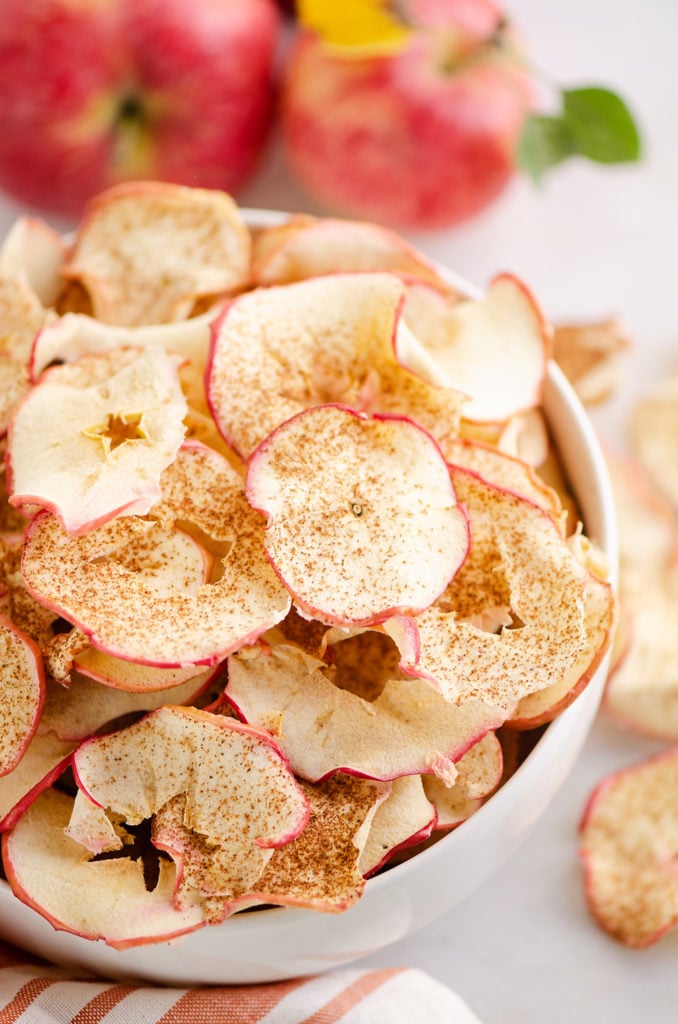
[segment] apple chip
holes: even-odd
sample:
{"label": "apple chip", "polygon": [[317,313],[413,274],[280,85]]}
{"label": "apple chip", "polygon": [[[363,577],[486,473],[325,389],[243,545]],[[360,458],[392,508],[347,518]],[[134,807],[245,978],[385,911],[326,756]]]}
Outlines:
{"label": "apple chip", "polygon": [[429,289],[429,301],[437,306],[437,315],[421,311],[423,289],[416,290],[416,303],[411,293],[404,310],[404,319],[418,340],[433,357],[450,385],[469,396],[462,415],[472,421],[502,421],[539,403],[550,347],[549,329],[535,300],[525,285],[512,275],[503,274],[493,280],[485,296],[461,301],[447,298],[434,289]]}
{"label": "apple chip", "polygon": [[501,780],[503,769],[503,757],[501,745],[495,733],[491,732],[484,737],[467,752],[457,763],[458,776],[453,786],[447,788],[437,779],[431,776],[423,777],[423,788],[426,796],[435,808],[437,817],[435,827],[439,830],[448,830],[457,826],[473,814],[482,804],[485,798],[495,790]]}
{"label": "apple chip", "polygon": [[[124,660],[99,650],[88,644],[74,656],[72,664],[77,672],[105,686],[133,693],[148,693],[167,690],[195,681],[195,693],[201,692],[201,686],[198,677],[202,675],[200,668],[194,665],[170,668],[160,668]],[[171,703],[184,703],[177,699]]]}
{"label": "apple chip", "polygon": [[[24,548],[23,572],[27,587],[41,600],[86,634],[94,646],[117,657],[159,667],[171,668],[193,664],[213,665],[245,643],[250,643],[286,616],[292,601],[264,555],[262,518],[246,503],[241,476],[217,453],[196,443],[185,444],[161,480],[163,499],[153,510],[153,521],[133,516],[120,517],[81,537],[67,537],[54,516],[40,512],[29,525]],[[209,542],[222,551],[211,580],[186,569],[173,553],[189,546],[203,552]],[[197,542],[176,527],[177,522],[197,532]]]}
{"label": "apple chip", "polygon": [[37,505],[55,512],[68,533],[80,535],[131,509],[138,513],[146,512],[160,497],[160,475],[174,458],[183,440],[186,405],[179,383],[174,360],[158,347],[144,350],[111,377],[98,384],[83,388],[67,383],[57,367],[30,391],[11,422],[9,435],[10,501],[14,506]]}
{"label": "apple chip", "polygon": [[77,745],[76,742],[59,739],[55,734],[35,732],[32,737],[19,762],[10,772],[0,777],[0,832],[12,828],[18,818],[35,798],[54,783],[70,763],[70,756]]}
{"label": "apple chip", "polygon": [[412,417],[439,440],[456,432],[463,398],[454,388],[439,387],[417,375],[424,365],[430,369],[433,363],[399,319],[406,285],[394,275],[378,273],[337,274],[279,287],[259,288],[230,302],[215,324],[206,384],[213,417],[226,440],[243,457],[247,457],[270,432],[303,409],[325,403],[343,403],[358,410],[395,413]]}
{"label": "apple chip", "polygon": [[85,742],[73,755],[73,769],[79,787],[94,802],[120,816],[130,826],[157,815],[153,829],[153,844],[169,853],[177,861],[177,887],[173,901],[178,909],[187,909],[195,899],[207,898],[211,920],[215,898],[220,904],[220,919],[235,910],[242,897],[252,890],[271,857],[273,849],[291,841],[306,827],[309,814],[308,802],[294,778],[279,748],[268,734],[230,719],[194,709],[164,706],[127,729]]}
{"label": "apple chip", "polygon": [[[502,709],[506,718],[514,714],[521,699],[556,686],[566,688],[556,703],[559,708],[587,682],[610,642],[615,619],[615,602],[609,585],[587,570],[574,556],[554,520],[541,509],[510,491],[494,487],[466,469],[452,468],[452,478],[459,497],[469,512],[473,542],[468,560],[436,605],[417,617],[422,652],[415,670],[435,682],[446,700],[462,706],[471,697]],[[499,633],[482,628],[481,615],[507,609],[512,621],[500,625]],[[551,690],[547,708],[555,707]],[[526,717],[537,718],[536,712],[528,711]]]}
{"label": "apple chip", "polygon": [[443,287],[443,282],[433,265],[420,253],[395,232],[374,223],[328,218],[293,217],[284,224],[263,230],[254,241],[253,254],[253,276],[256,283],[263,285],[286,284],[336,272],[378,270],[399,273]]}
{"label": "apple chip", "polygon": [[8,619],[0,614],[0,776],[5,775],[13,770],[19,762],[37,727],[45,695],[45,682],[41,656],[37,646]]}
{"label": "apple chip", "polygon": [[29,388],[28,362],[34,337],[46,321],[48,315],[32,290],[22,280],[0,275],[0,437],[6,432],[14,410]]}
{"label": "apple chip", "polygon": [[0,276],[23,282],[37,297],[43,307],[53,307],[56,301],[62,282],[60,274],[65,248],[62,236],[41,219],[30,216],[21,216],[13,223],[0,248]]}
{"label": "apple chip", "polygon": [[[140,716],[166,704],[181,705],[192,703],[214,678],[214,670],[207,670],[188,680],[162,689],[136,692],[112,688],[74,672],[68,687],[53,683],[47,687],[47,696],[38,727],[41,733],[52,732],[62,740],[80,741],[91,737],[109,724],[129,715]],[[174,670],[156,670],[170,673]]]}
{"label": "apple chip", "polygon": [[269,517],[263,542],[270,560],[302,611],[330,624],[368,625],[402,612],[416,613],[429,605],[444,589],[466,557],[469,542],[466,516],[457,503],[442,454],[431,437],[415,423],[401,418],[366,417],[340,406],[324,406],[305,410],[278,428],[262,443],[250,459],[246,490],[250,503]]}
{"label": "apple chip", "polygon": [[594,919],[608,934],[630,947],[643,948],[657,941],[678,922],[678,877],[676,871],[676,851],[678,847],[678,819],[675,796],[678,786],[678,751],[672,749],[606,778],[595,790],[590,799],[582,821],[580,855],[584,863],[586,899]]}
{"label": "apple chip", "polygon": [[[394,779],[391,784],[391,791],[385,801],[379,805],[372,820],[365,845],[360,857],[360,871],[368,878],[382,868],[394,854],[405,848],[428,839],[436,822],[436,809],[425,793],[425,784],[421,776],[411,775]],[[446,788],[442,782],[436,780],[439,787]]]}
{"label": "apple chip", "polygon": [[629,348],[630,343],[620,324],[614,318],[599,322],[561,325],[555,327],[553,340],[553,356],[567,377],[584,404],[591,405],[602,402],[618,389],[620,381],[620,354]]}
{"label": "apple chip", "polygon": [[334,685],[325,674],[325,664],[291,645],[277,645],[272,648],[251,647],[229,658],[226,699],[249,724],[273,732],[297,775],[314,783],[338,771],[386,781],[408,774],[435,774],[451,786],[457,776],[454,764],[481,736],[501,723],[497,710],[471,698],[460,708],[448,702],[425,680],[413,678],[390,680],[373,702]]}
{"label": "apple chip", "polygon": [[172,901],[177,871],[171,861],[156,857],[153,863],[156,875],[150,888],[145,879],[144,861],[141,856],[127,857],[94,857],[88,849],[66,835],[74,803],[72,798],[54,788],[38,796],[3,838],[3,861],[10,886],[17,897],[44,917],[56,928],[90,939],[101,939],[116,948],[169,940],[203,926],[205,922],[199,908],[177,910]]}
{"label": "apple chip", "polygon": [[90,203],[63,271],[65,277],[83,283],[92,298],[95,318],[104,322],[126,326],[161,323],[188,318],[196,299],[236,291],[248,284],[251,246],[249,234],[232,199],[223,192],[188,188],[160,182],[136,182],[117,186],[101,194]]}
{"label": "apple chip", "polygon": [[678,435],[678,372],[666,379],[646,398],[637,404],[631,419],[631,439],[634,452],[647,471],[656,488],[666,495],[674,507],[678,509],[678,450],[675,440]]}

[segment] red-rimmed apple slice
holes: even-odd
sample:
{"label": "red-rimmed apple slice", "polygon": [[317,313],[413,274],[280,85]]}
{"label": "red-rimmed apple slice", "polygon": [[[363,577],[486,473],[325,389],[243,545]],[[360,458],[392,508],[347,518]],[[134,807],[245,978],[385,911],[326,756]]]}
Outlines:
{"label": "red-rimmed apple slice", "polygon": [[[146,694],[175,688],[189,683],[196,686],[195,693],[199,693],[203,686],[198,677],[203,675],[199,667],[194,665],[188,665],[183,667],[163,668],[137,664],[132,661],[126,661],[88,645],[74,656],[72,666],[79,673],[108,688],[113,688],[131,693]],[[174,699],[171,703],[184,703],[183,699]],[[214,669],[208,674],[213,675]]]}
{"label": "red-rimmed apple slice", "polygon": [[678,455],[676,450],[675,439],[678,434],[678,374],[674,374],[663,381],[648,397],[637,403],[631,418],[631,440],[633,449],[639,461],[644,467],[656,488],[666,495],[674,507],[678,509]]}
{"label": "red-rimmed apple slice", "polygon": [[423,777],[423,786],[426,796],[434,806],[437,814],[436,829],[447,830],[454,828],[473,814],[482,804],[485,798],[493,792],[499,784],[503,771],[503,757],[501,744],[494,733],[488,733],[457,762],[458,775],[453,787],[446,787],[438,780],[430,776]]}
{"label": "red-rimmed apple slice", "polygon": [[0,832],[12,828],[18,818],[36,797],[55,782],[63,773],[70,763],[70,756],[77,745],[76,742],[61,740],[55,734],[35,732],[20,761],[12,771],[0,778]]}
{"label": "red-rimmed apple slice", "polygon": [[[389,793],[390,785],[339,774],[315,786],[301,782],[301,788],[309,803],[310,815],[308,823],[298,837],[274,851],[252,893],[244,898],[240,907],[268,904],[303,907],[326,913],[341,913],[355,903],[363,893],[365,883],[359,864],[372,822]],[[213,908],[218,912],[218,904]]]}
{"label": "red-rimmed apple slice", "polygon": [[562,508],[559,496],[555,490],[544,483],[531,465],[516,456],[506,453],[489,444],[460,438],[446,441],[445,456],[450,463],[473,471],[494,485],[521,495],[540,507],[558,523],[562,514]]}
{"label": "red-rimmed apple slice", "polygon": [[223,192],[188,188],[159,182],[137,182],[118,186],[100,194],[88,205],[71,253],[63,269],[64,277],[82,282],[92,298],[95,318],[104,322],[128,326],[168,322],[187,318],[197,298],[227,293],[245,287],[249,279],[251,244],[249,233],[232,199]]}
{"label": "red-rimmed apple slice", "polygon": [[129,715],[140,716],[167,704],[178,705],[191,704],[206,688],[214,678],[215,670],[210,668],[191,679],[164,689],[147,692],[133,692],[112,688],[74,672],[69,687],[54,684],[48,685],[47,696],[38,727],[41,733],[52,732],[63,740],[81,741],[95,734],[108,724]]}
{"label": "red-rimmed apple slice", "polygon": [[37,727],[45,697],[45,679],[41,656],[38,647],[8,619],[0,614],[0,776],[8,774],[17,766]]}
{"label": "red-rimmed apple slice", "polygon": [[584,885],[589,908],[596,922],[610,935],[630,947],[643,948],[655,943],[678,922],[678,877],[676,871],[676,851],[678,847],[678,816],[675,797],[678,786],[678,751],[672,749],[608,777],[599,784],[590,798],[582,820],[580,853],[584,866]]}
{"label": "red-rimmed apple slice", "polygon": [[254,239],[252,271],[255,282],[262,285],[285,284],[335,272],[380,270],[401,273],[443,287],[443,282],[432,264],[398,234],[379,225],[368,222],[326,218],[318,219],[306,217],[294,218],[282,225],[266,229]]}
{"label": "red-rimmed apple slice", "polygon": [[447,299],[434,289],[429,289],[429,301],[439,307],[435,316],[430,310],[424,315],[411,299],[405,304],[404,318],[418,340],[439,365],[449,384],[470,397],[463,409],[464,418],[475,421],[502,421],[539,403],[550,347],[550,331],[534,298],[526,286],[513,275],[502,274],[492,281],[484,297],[477,300]]}
{"label": "red-rimmed apple slice", "polygon": [[54,306],[62,284],[60,273],[65,251],[65,246],[61,235],[41,219],[30,216],[23,216],[18,218],[10,228],[0,248],[0,276],[7,277],[25,282],[36,295],[45,308]]}
{"label": "red-rimmed apple slice", "polygon": [[248,457],[258,444],[280,424],[305,408],[325,403],[342,403],[359,410],[396,413],[409,416],[440,438],[456,431],[463,397],[452,388],[438,387],[416,374],[433,364],[405,326],[398,331],[405,284],[394,275],[376,272],[359,274],[336,274],[284,286],[258,289],[232,300],[215,323],[207,379],[207,392],[214,419],[226,440],[242,457]]}
{"label": "red-rimmed apple slice", "polygon": [[[26,584],[39,599],[82,630],[95,647],[122,659],[168,668],[197,664],[213,665],[244,644],[252,642],[286,616],[292,599],[274,572],[263,550],[263,526],[260,516],[247,504],[240,475],[217,453],[194,442],[183,447],[162,478],[163,501],[153,508],[154,522],[131,516],[121,517],[81,537],[67,537],[54,517],[40,512],[27,529],[22,570]],[[212,579],[205,582],[177,572],[170,558],[162,572],[155,546],[162,541],[172,545],[188,535],[176,529],[176,522],[196,531],[202,552],[210,543],[219,557]]]}
{"label": "red-rimmed apple slice", "polygon": [[207,899],[212,910],[215,899],[221,902],[221,918],[235,909],[240,898],[252,890],[271,857],[273,849],[291,841],[306,827],[309,815],[308,802],[276,743],[268,734],[227,718],[194,709],[164,706],[124,730],[84,742],[73,755],[73,770],[79,788],[95,803],[119,816],[130,827],[154,816],[153,844],[171,854],[177,864],[177,886],[173,902],[179,910],[191,906],[193,899]]}
{"label": "red-rimmed apple slice", "polygon": [[241,717],[254,726],[272,731],[297,775],[314,783],[338,771],[386,781],[407,774],[433,773],[452,785],[457,774],[454,764],[481,736],[501,723],[501,715],[472,698],[459,708],[449,703],[425,680],[410,678],[389,681],[373,703],[335,685],[325,676],[325,664],[290,645],[277,645],[267,650],[253,646],[228,659],[229,682],[224,695]]}
{"label": "red-rimmed apple slice", "polygon": [[60,381],[60,375],[54,370],[32,389],[14,416],[9,429],[8,463],[10,470],[10,502],[15,506],[38,505],[56,513],[67,532],[75,535],[89,531],[131,508],[138,513],[147,511],[160,497],[160,474],[174,458],[183,440],[186,403],[181,389],[174,359],[156,347],[141,351],[130,363],[102,383],[82,389]]}
{"label": "red-rimmed apple slice", "polygon": [[91,939],[102,939],[111,946],[121,948],[171,939],[201,927],[206,923],[198,907],[180,911],[173,906],[172,898],[176,881],[176,870],[171,861],[160,858],[157,863],[158,879],[151,892],[145,884],[142,858],[118,857],[111,859],[94,859],[89,850],[66,835],[74,800],[58,790],[50,789],[40,795],[21,816],[12,829],[3,836],[3,861],[10,886],[17,897],[48,920],[55,928]]}
{"label": "red-rimmed apple slice", "polygon": [[399,851],[428,839],[436,823],[436,809],[425,794],[422,776],[412,775],[394,779],[391,784],[391,791],[386,799],[377,809],[372,821],[366,843],[361,855],[359,865],[364,876],[369,877],[379,870]]}
{"label": "red-rimmed apple slice", "polygon": [[258,448],[249,461],[246,491],[250,503],[269,518],[263,543],[272,564],[302,610],[328,624],[369,625],[399,613],[422,611],[442,592],[466,557],[469,541],[467,518],[457,503],[442,454],[433,439],[414,422],[394,417],[364,417],[344,407],[330,405],[307,409],[276,429]]}
{"label": "red-rimmed apple slice", "polygon": [[[473,543],[468,560],[436,605],[417,618],[421,647],[417,671],[436,683],[447,700],[462,705],[472,697],[502,709],[507,718],[513,715],[522,699],[555,686],[566,685],[566,694],[559,693],[558,708],[585,685],[609,644],[615,620],[616,603],[609,586],[578,562],[553,519],[537,506],[505,489],[497,488],[467,470],[451,468],[454,485],[469,514]],[[498,633],[486,631],[470,620],[482,612],[485,603],[489,609],[507,606],[513,622]],[[532,711],[519,717],[532,719]],[[549,708],[554,705],[550,691]]]}

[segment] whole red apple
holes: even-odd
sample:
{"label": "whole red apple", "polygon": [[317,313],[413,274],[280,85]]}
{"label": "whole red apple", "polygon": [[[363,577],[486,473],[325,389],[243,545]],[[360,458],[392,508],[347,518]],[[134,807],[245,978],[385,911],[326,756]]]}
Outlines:
{"label": "whole red apple", "polygon": [[235,191],[252,170],[267,128],[271,104],[272,69],[281,16],[271,0],[2,0],[0,31],[0,187],[25,203],[68,215],[78,215],[85,200],[110,184],[130,178],[151,178]]}
{"label": "whole red apple", "polygon": [[420,19],[404,48],[392,54],[366,57],[329,48],[319,36],[304,33],[291,53],[287,70],[283,108],[286,140],[293,166],[304,183],[332,208],[409,229],[436,229],[451,226],[478,213],[504,189],[514,172],[517,141],[532,98],[531,81],[520,60],[511,35],[498,10],[489,0],[421,0],[411,8]]}

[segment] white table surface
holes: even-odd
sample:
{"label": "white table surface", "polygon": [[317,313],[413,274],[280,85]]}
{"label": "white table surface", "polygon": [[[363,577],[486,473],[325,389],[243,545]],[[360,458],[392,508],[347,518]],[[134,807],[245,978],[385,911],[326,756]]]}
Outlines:
{"label": "white table surface", "polygon": [[[623,447],[627,414],[633,402],[678,363],[678,0],[572,0],[550,3],[539,0],[516,0],[509,5],[534,62],[565,84],[615,84],[631,102],[642,125],[646,154],[642,165],[608,169],[572,162],[555,173],[539,191],[520,178],[491,209],[468,225],[452,231],[410,237],[421,249],[481,285],[499,270],[514,270],[531,285],[549,317],[559,321],[618,315],[634,341],[621,393],[593,418],[605,442]],[[642,953],[628,950],[604,936],[589,919],[583,898],[575,829],[588,794],[603,775],[659,749],[659,745],[627,735],[599,716],[581,759],[564,788],[518,852],[483,888],[450,914],[364,963],[419,966],[456,989],[485,1024],[557,1024],[574,1020],[580,1024],[668,1024],[678,1018],[678,931]],[[239,199],[243,205],[316,211],[317,207],[290,178],[274,139],[263,167]],[[0,238],[21,208],[0,196]]]}

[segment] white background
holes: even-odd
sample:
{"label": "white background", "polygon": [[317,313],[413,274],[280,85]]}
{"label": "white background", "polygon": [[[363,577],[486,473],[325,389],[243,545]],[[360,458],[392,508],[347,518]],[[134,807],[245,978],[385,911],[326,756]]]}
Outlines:
{"label": "white background", "polygon": [[[490,210],[462,229],[410,238],[427,252],[471,280],[484,285],[497,270],[514,270],[532,286],[549,317],[561,321],[618,315],[633,340],[622,393],[593,417],[605,442],[623,448],[627,415],[632,403],[678,363],[678,0],[515,0],[509,6],[534,62],[564,84],[610,84],[622,91],[641,120],[646,156],[641,165],[606,170],[573,161],[557,171],[539,191],[520,178]],[[579,1024],[668,1024],[678,1017],[678,932],[663,939],[656,947],[640,952],[627,950],[600,933],[586,912],[577,857],[577,824],[590,790],[605,774],[658,749],[658,744],[633,738],[600,717],[576,770],[520,850],[484,887],[453,912],[404,941],[367,960],[370,964],[419,966],[456,989],[486,1024],[557,1024],[574,1020]],[[289,177],[275,140],[256,179],[238,198],[245,205],[287,209],[318,209]],[[22,209],[0,197],[0,236]]]}

